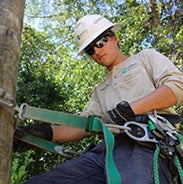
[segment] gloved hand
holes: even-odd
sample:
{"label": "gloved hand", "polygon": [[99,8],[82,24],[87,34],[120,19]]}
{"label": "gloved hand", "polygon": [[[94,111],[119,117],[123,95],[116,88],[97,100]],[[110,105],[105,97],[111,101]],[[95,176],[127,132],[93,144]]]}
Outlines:
{"label": "gloved hand", "polygon": [[106,115],[108,116],[107,118],[105,117],[104,119],[108,119],[108,123],[110,123],[122,125],[127,121],[133,120],[132,119],[135,115],[135,114],[130,106],[129,102],[123,101],[118,104],[117,104],[115,108],[109,111],[108,110]]}
{"label": "gloved hand", "polygon": [[26,126],[18,127],[15,129],[14,136],[13,147],[13,151],[26,151],[30,149],[32,149],[33,146],[27,144],[15,138],[22,138],[24,136],[28,134],[39,137],[44,139],[49,140],[51,141],[53,137],[53,132],[51,126],[51,124],[47,123],[36,123],[38,124],[34,124]]}

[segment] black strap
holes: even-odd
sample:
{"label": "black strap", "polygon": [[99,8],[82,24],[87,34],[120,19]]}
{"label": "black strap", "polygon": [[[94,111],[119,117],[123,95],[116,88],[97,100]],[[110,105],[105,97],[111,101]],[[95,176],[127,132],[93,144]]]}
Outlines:
{"label": "black strap", "polygon": [[[180,123],[181,119],[182,118],[178,115],[174,114],[157,114],[165,118],[170,122],[174,124]],[[148,119],[148,115],[146,114],[142,115],[137,115],[131,120],[142,123],[147,123],[149,118]]]}

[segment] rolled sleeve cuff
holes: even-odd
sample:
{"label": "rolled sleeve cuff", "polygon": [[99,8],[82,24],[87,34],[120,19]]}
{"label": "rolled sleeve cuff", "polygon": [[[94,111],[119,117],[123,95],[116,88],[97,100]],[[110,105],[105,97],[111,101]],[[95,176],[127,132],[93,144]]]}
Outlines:
{"label": "rolled sleeve cuff", "polygon": [[174,83],[169,82],[165,84],[163,84],[169,87],[173,92],[176,98],[177,102],[177,104],[183,101],[183,89],[178,86]]}

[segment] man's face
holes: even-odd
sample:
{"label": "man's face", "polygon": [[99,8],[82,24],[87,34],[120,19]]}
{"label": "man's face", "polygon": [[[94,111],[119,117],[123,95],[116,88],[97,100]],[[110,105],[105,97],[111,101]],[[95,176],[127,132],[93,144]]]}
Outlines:
{"label": "man's face", "polygon": [[104,66],[108,68],[108,70],[111,70],[114,65],[117,64],[116,62],[118,54],[119,54],[118,41],[118,39],[113,32],[109,31],[107,31],[107,32],[97,38],[90,44],[89,45],[85,50],[85,52],[89,55],[99,64]]}

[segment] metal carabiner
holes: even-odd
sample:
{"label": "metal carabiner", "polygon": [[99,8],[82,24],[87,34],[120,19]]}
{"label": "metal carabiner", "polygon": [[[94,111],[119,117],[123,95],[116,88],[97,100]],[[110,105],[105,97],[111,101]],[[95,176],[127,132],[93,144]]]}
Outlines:
{"label": "metal carabiner", "polygon": [[29,105],[26,103],[22,103],[19,109],[19,115],[18,113],[19,117],[20,120],[25,120],[27,118],[23,117],[24,109]]}
{"label": "metal carabiner", "polygon": [[160,131],[163,136],[168,135],[174,139],[174,140],[178,140],[177,139],[176,135],[175,137],[176,133],[176,128],[165,118],[161,116],[157,115],[156,117],[152,114],[148,114],[149,119],[154,123],[154,125],[158,131]]}
{"label": "metal carabiner", "polygon": [[6,106],[12,108],[16,106],[16,103],[14,99],[9,93],[4,90],[5,89],[0,88],[0,102],[1,104]]}
{"label": "metal carabiner", "polygon": [[152,135],[151,135],[150,131],[147,130],[149,130],[149,126],[148,124],[140,123],[133,121],[129,121],[124,124],[124,127],[132,129],[130,131],[127,129],[124,130],[124,131],[128,136],[137,141],[147,142],[158,143],[158,142],[154,136]]}
{"label": "metal carabiner", "polygon": [[55,146],[54,149],[57,153],[67,158],[72,158],[71,154],[73,154],[80,155],[78,153],[67,148],[60,146]]}

